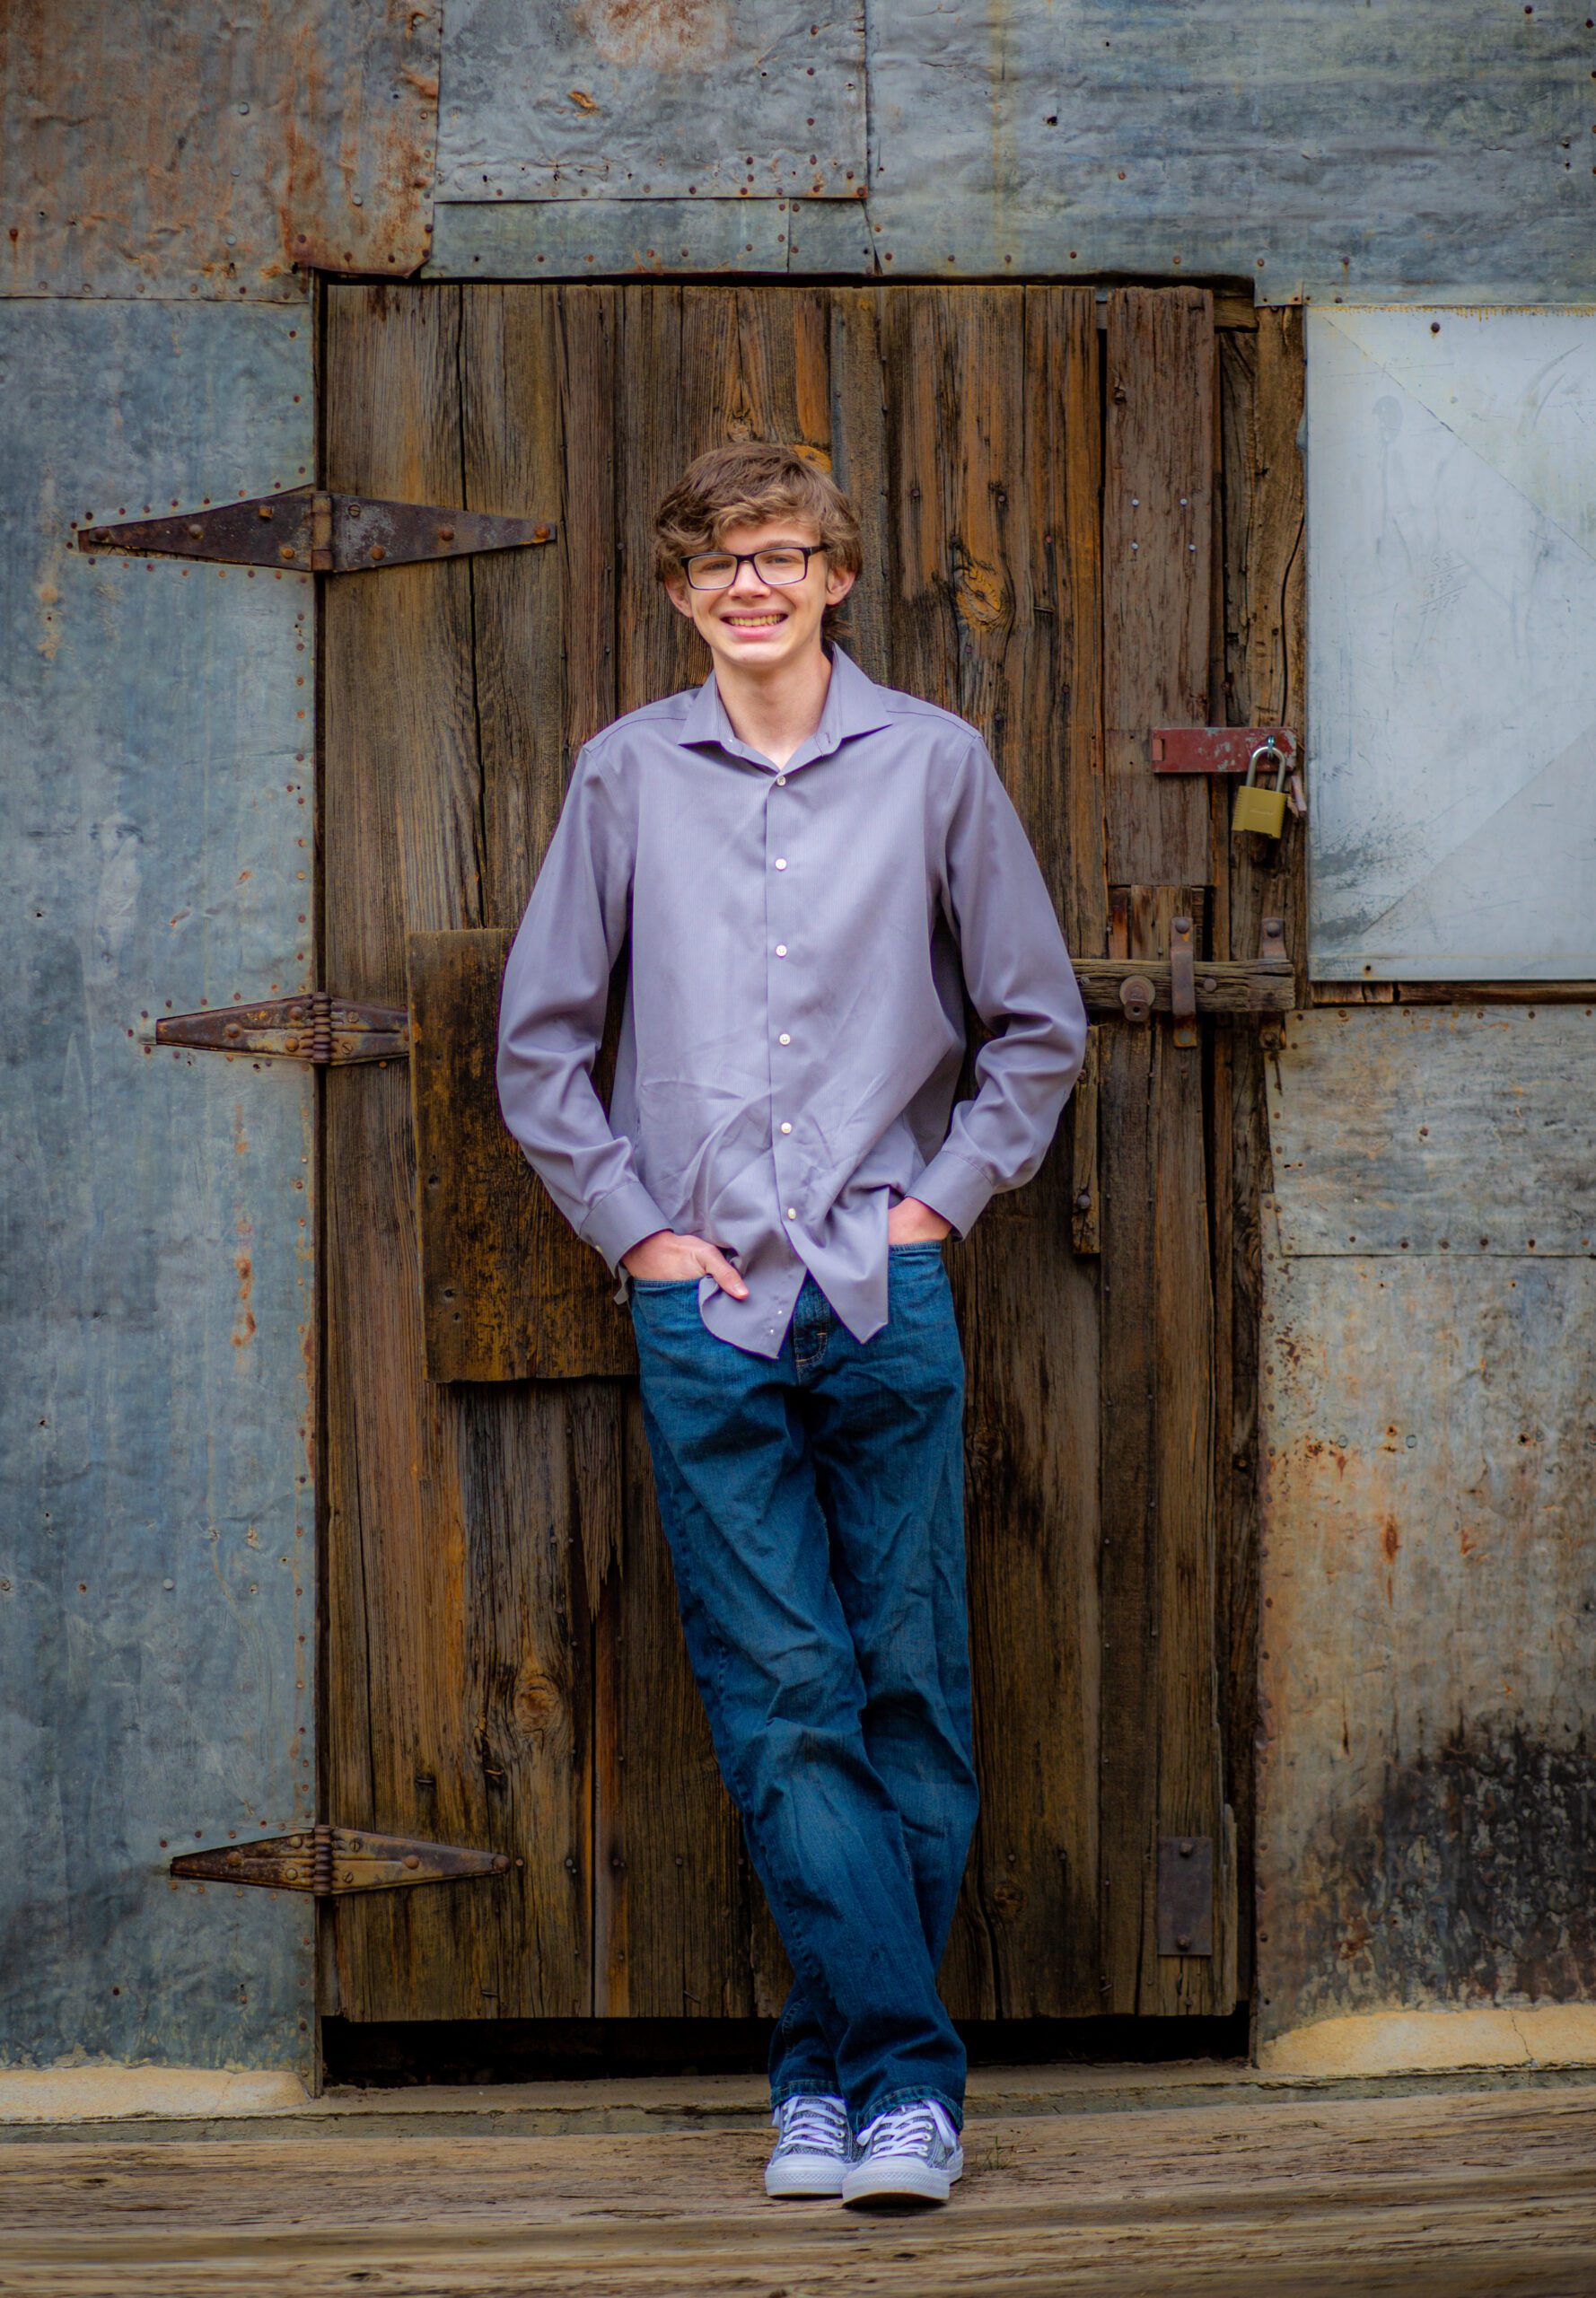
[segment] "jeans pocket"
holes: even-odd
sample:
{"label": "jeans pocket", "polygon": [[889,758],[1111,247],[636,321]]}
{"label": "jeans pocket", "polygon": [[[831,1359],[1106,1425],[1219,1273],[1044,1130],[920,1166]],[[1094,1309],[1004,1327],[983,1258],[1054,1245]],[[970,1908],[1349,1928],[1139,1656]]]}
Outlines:
{"label": "jeans pocket", "polygon": [[628,1279],[634,1291],[644,1293],[669,1293],[690,1287],[696,1291],[700,1280],[697,1276],[678,1279],[648,1279],[632,1276]]}

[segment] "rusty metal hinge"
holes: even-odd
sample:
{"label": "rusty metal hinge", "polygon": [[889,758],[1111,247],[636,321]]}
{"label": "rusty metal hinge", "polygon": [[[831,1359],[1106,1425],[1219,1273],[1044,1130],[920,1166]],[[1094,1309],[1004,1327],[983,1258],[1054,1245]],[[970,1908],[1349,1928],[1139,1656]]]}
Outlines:
{"label": "rusty metal hinge", "polygon": [[155,1027],[155,1043],[176,1048],[211,1049],[260,1057],[298,1059],[322,1066],[407,1058],[409,1051],[409,1017],[408,1008],[355,1003],[316,989],[287,998],[160,1017]]}
{"label": "rusty metal hinge", "polygon": [[506,1855],[320,1824],[300,1832],[180,1855],[171,1862],[170,1873],[178,1880],[300,1891],[320,1898],[504,1874],[513,1864]]}
{"label": "rusty metal hinge", "polygon": [[261,497],[162,517],[79,529],[75,547],[83,552],[112,552],[141,557],[170,556],[284,571],[339,573],[446,558],[549,543],[557,531],[550,523],[530,519],[332,493],[307,487]]}
{"label": "rusty metal hinge", "polygon": [[1215,727],[1174,727],[1152,730],[1149,739],[1152,770],[1160,775],[1244,775],[1258,746],[1272,742],[1293,764],[1296,758],[1297,737],[1286,728]]}
{"label": "rusty metal hinge", "polygon": [[1210,1837],[1160,1838],[1157,1847],[1156,1932],[1158,1954],[1208,1957],[1214,1953],[1214,1843]]}

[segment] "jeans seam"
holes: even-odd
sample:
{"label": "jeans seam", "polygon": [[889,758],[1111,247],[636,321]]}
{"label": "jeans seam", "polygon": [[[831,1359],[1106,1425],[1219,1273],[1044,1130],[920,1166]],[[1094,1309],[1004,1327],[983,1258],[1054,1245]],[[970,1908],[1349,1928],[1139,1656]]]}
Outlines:
{"label": "jeans seam", "polygon": [[784,2083],[779,2091],[772,2089],[771,2102],[773,2110],[791,2098],[799,2096],[836,2098],[842,2095],[836,2084],[796,2080]]}

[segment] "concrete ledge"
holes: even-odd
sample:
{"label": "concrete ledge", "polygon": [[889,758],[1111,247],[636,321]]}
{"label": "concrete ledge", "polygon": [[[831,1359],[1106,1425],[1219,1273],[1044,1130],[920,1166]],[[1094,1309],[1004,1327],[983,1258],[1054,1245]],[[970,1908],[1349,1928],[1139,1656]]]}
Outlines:
{"label": "concrete ledge", "polygon": [[1323,2021],[1292,2031],[1262,2047],[1258,2069],[1265,2074],[1311,2080],[1482,2069],[1596,2066],[1596,2004],[1516,2009],[1487,2009],[1365,2014]]}
{"label": "concrete ledge", "polygon": [[30,2069],[0,2069],[0,2125],[99,2123],[111,2118],[165,2122],[274,2116],[306,2107],[310,2101],[303,2083],[293,2073],[101,2065]]}
{"label": "concrete ledge", "polygon": [[[744,2074],[331,2091],[313,2101],[289,2074],[220,2074],[205,2070],[99,2067],[0,2075],[0,2086],[21,2083],[22,2093],[0,2087],[0,2146],[121,2138],[136,2145],[225,2139],[276,2140],[525,2137],[658,2133],[765,2131],[768,2117],[764,2078]],[[1596,2083],[1596,2063],[1538,2064],[1521,2057],[1512,2063],[1445,2061],[1423,2070],[1381,2074],[1359,2068],[1301,2074],[1210,2060],[1154,2065],[1053,2065],[973,2069],[967,2103],[976,2123],[1188,2108],[1513,2091]]]}

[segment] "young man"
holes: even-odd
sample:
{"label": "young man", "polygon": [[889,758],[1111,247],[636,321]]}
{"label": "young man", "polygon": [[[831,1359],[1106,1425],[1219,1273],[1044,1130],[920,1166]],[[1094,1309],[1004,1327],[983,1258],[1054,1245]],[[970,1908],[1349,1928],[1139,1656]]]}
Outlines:
{"label": "young man", "polygon": [[[963,1365],[940,1245],[1039,1165],[1083,1058],[1086,1021],[1050,899],[1017,817],[974,730],[934,706],[873,684],[822,632],[862,564],[856,519],[832,480],[785,447],[742,443],[701,457],[659,509],[656,566],[671,601],[705,639],[714,668],[704,687],[633,711],[585,746],[509,961],[502,998],[498,1081],[504,1116],[566,1217],[624,1277],[637,1337],[645,1415],[688,1645],[724,1776],[796,1976],[773,2039],[771,2195],[944,2201],[960,2171],[965,2056],[935,1987],[975,1819],[961,1510]],[[612,966],[630,934],[630,976],[609,1114],[591,1084]],[[976,1098],[951,1107],[964,1051],[962,987],[994,1035],[978,1057]]]}

